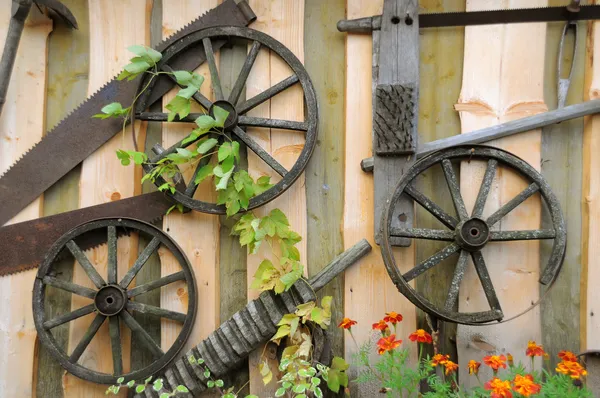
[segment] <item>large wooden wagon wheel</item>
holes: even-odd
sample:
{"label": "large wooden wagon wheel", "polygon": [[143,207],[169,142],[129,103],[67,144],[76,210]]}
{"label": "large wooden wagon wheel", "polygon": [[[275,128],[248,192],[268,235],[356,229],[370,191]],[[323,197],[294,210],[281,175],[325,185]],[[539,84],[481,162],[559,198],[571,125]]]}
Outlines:
{"label": "large wooden wagon wheel", "polygon": [[[434,153],[418,161],[403,175],[391,197],[382,221],[383,235],[382,254],[388,273],[399,290],[416,306],[440,319],[463,324],[479,324],[494,321],[502,321],[505,317],[481,250],[490,242],[552,239],[553,243],[546,265],[541,267],[541,275],[539,281],[542,285],[549,285],[554,281],[561,267],[566,247],[566,228],[559,202],[542,175],[521,159],[503,150],[484,146],[465,146],[451,148]],[[498,231],[492,229],[501,219],[538,191],[550,214],[551,227],[545,229],[514,231]],[[451,256],[457,257],[451,284],[448,288],[444,307],[436,306],[408,283]],[[390,243],[390,237],[402,237],[420,240],[441,241],[447,242],[446,246],[405,273],[400,273]],[[510,169],[526,179],[530,185],[488,217],[483,217],[483,210],[499,165]],[[401,195],[408,195],[448,229],[403,228],[391,227],[395,207]],[[468,264],[470,256],[490,307],[489,311],[463,313],[454,311],[458,299],[460,286]],[[471,215],[467,212],[460,190],[459,182],[453,167],[453,163],[472,160],[486,161],[487,165],[481,186]],[[449,214],[417,189],[414,182],[417,177],[439,165],[443,171],[456,213],[456,217]],[[523,314],[538,303],[533,303]]]}
{"label": "large wooden wagon wheel", "polygon": [[[78,226],[61,237],[50,249],[38,271],[33,290],[33,311],[35,324],[40,341],[57,361],[69,372],[80,378],[97,383],[116,384],[118,377],[124,377],[126,381],[143,379],[158,372],[170,363],[181,349],[190,333],[194,322],[197,306],[196,288],[193,272],[184,253],[170,237],[156,227],[137,220],[120,218],[116,219],[101,219]],[[182,313],[138,302],[135,297],[178,281],[186,282],[188,298],[187,313]],[[112,352],[113,374],[102,373],[78,363],[89,344],[105,322],[108,322],[111,347],[105,348]],[[141,285],[132,286],[132,282],[149,258],[161,247],[169,251],[181,267],[180,271]],[[182,328],[176,340],[165,353],[160,345],[160,341],[155,341],[133,316],[136,312],[172,320],[181,324]],[[143,368],[124,373],[121,329],[122,325],[130,329],[135,337],[154,357],[154,362]],[[118,235],[136,233],[150,240],[125,275],[118,275],[117,257]],[[46,291],[50,287],[89,299],[91,303],[73,311],[48,319],[47,312],[52,304],[47,302]],[[78,241],[85,241],[87,234],[105,234],[108,249],[107,260],[107,279],[105,280],[78,245]],[[52,332],[58,327],[90,314],[92,320],[87,330],[77,345],[68,354],[57,341]],[[91,288],[73,283],[54,269],[58,259],[70,255],[82,267],[95,288]]]}
{"label": "large wooden wagon wheel", "polygon": [[[252,151],[280,176],[281,180],[268,190],[250,200],[249,209],[258,207],[274,199],[291,186],[305,168],[316,144],[318,113],[315,91],[308,75],[302,64],[294,54],[282,44],[268,35],[248,28],[228,27],[214,27],[197,32],[184,37],[165,50],[162,58],[157,66],[160,71],[172,72],[169,62],[184,51],[200,51],[204,53],[210,70],[212,90],[217,101],[212,101],[198,91],[192,98],[212,116],[215,105],[230,112],[223,129],[234,140],[238,141]],[[299,131],[305,134],[305,144],[294,165],[288,170],[272,156],[251,136],[244,131],[248,127],[258,127]],[[257,95],[245,100],[240,99],[260,49],[268,49],[271,54],[276,54],[291,68],[292,74]],[[305,111],[305,121],[296,121],[247,116],[248,112],[298,83],[303,91]],[[247,43],[249,50],[245,61],[230,93],[225,93],[220,80],[213,44],[218,42]],[[197,165],[189,183],[179,184],[175,193],[167,192],[173,199],[187,208],[207,213],[218,214],[225,214],[225,206],[193,198],[198,186],[193,183],[196,175],[202,167],[210,162],[210,157],[204,157]],[[136,118],[141,120],[167,122],[167,113],[155,112],[145,112],[147,103],[153,103],[152,88],[159,80],[148,82],[149,76],[141,82],[140,87],[150,86],[140,97],[137,104]],[[201,138],[182,144],[183,140],[166,149],[155,146],[156,155],[149,163],[155,163],[182,148],[188,148]],[[176,118],[174,122],[193,122],[200,114],[191,113],[188,117],[181,119]],[[162,178],[158,178],[155,183],[160,186],[166,181]],[[144,171],[150,172],[153,167],[147,166]]]}

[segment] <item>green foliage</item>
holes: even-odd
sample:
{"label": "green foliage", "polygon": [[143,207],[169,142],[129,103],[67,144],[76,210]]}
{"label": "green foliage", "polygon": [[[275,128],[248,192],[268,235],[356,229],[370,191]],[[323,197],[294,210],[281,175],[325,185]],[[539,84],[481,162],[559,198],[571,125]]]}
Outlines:
{"label": "green foliage", "polygon": [[155,66],[158,61],[162,58],[162,54],[154,49],[144,46],[138,45],[128,46],[128,50],[136,55],[136,56],[130,59],[130,63],[124,67],[124,69],[116,79],[120,80],[126,79],[131,81],[141,74],[147,71],[151,68]]}
{"label": "green foliage", "polygon": [[102,113],[93,115],[92,117],[95,118],[105,119],[113,117],[127,117],[131,107],[123,108],[121,104],[117,102],[113,102],[103,107],[101,110]]}

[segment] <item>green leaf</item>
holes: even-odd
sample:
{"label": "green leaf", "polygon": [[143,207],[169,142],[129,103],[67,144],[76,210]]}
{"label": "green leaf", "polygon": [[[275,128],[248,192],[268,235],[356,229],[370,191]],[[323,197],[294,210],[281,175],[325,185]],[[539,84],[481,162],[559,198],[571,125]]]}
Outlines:
{"label": "green leaf", "polygon": [[201,154],[205,154],[213,148],[218,144],[218,140],[214,138],[209,138],[205,140],[199,145],[198,144],[197,152]]}
{"label": "green leaf", "polygon": [[117,379],[117,383],[119,384],[123,383],[124,379],[124,377],[121,377]]}
{"label": "green leaf", "polygon": [[299,324],[300,318],[296,316],[295,316],[290,325],[290,336],[294,337],[293,336],[297,333],[296,332]]}
{"label": "green leaf", "polygon": [[173,74],[176,79],[177,83],[180,85],[186,86],[191,83],[192,77],[192,73],[183,70],[179,70],[177,71],[173,71]]}
{"label": "green leaf", "polygon": [[281,397],[286,393],[286,389],[282,387],[278,389],[277,389],[275,393],[275,397]]}
{"label": "green leaf", "polygon": [[303,393],[306,391],[307,387],[307,385],[303,383],[302,384],[298,384],[291,390],[297,393]]}
{"label": "green leaf", "polygon": [[198,92],[198,87],[196,87],[192,85],[178,91],[177,96],[180,97],[184,98],[188,100],[197,92]]}
{"label": "green leaf", "polygon": [[219,177],[219,179],[215,186],[217,191],[221,190],[225,190],[227,187],[228,182],[233,172],[233,168],[231,169],[227,172],[223,172],[222,167],[218,166],[213,169],[214,174]]}
{"label": "green leaf", "polygon": [[207,131],[214,127],[216,122],[215,121],[211,116],[207,115],[200,115],[195,121],[199,128],[203,130],[207,130]]}
{"label": "green leaf", "polygon": [[218,387],[223,387],[224,385],[224,381],[220,379],[219,379],[215,381],[215,385]]}
{"label": "green leaf", "polygon": [[129,72],[130,75],[137,75],[144,72],[149,69],[152,65],[145,61],[137,61],[129,64],[124,67],[125,71]]}
{"label": "green leaf", "polygon": [[350,365],[343,358],[335,356],[333,357],[331,368],[333,370],[339,370],[344,371],[348,369]]}
{"label": "green leaf", "polygon": [[163,380],[159,378],[154,381],[153,386],[154,391],[159,392],[163,387]]}
{"label": "green leaf", "polygon": [[122,165],[125,166],[129,165],[131,163],[130,156],[128,152],[123,150],[117,150],[116,154],[117,154],[118,159],[120,160]]}
{"label": "green leaf", "polygon": [[129,51],[135,54],[139,57],[146,59],[150,63],[155,64],[163,58],[161,53],[151,48],[145,46],[137,45],[133,45],[127,48]]}
{"label": "green leaf", "polygon": [[218,127],[223,127],[226,120],[229,115],[229,112],[222,108],[217,106],[213,106],[213,112],[215,120],[215,125]]}
{"label": "green leaf", "polygon": [[317,386],[314,390],[315,397],[317,398],[321,398],[323,397],[323,393],[321,389],[318,387]]}
{"label": "green leaf", "polygon": [[193,157],[194,155],[192,152],[184,148],[178,148],[177,147],[176,152],[183,157],[188,158],[188,159]]}
{"label": "green leaf", "polygon": [[334,392],[337,393],[339,392],[340,384],[339,376],[339,372],[335,371],[328,373],[328,377],[327,384],[329,389]]}
{"label": "green leaf", "polygon": [[141,165],[148,160],[148,157],[144,152],[128,151],[128,153],[133,159],[135,164],[137,165]]}
{"label": "green leaf", "polygon": [[214,388],[215,386],[215,382],[211,380],[210,379],[207,383],[207,387],[210,388]]}
{"label": "green leaf", "polygon": [[218,161],[221,162],[227,158],[231,156],[232,156],[233,152],[232,146],[230,142],[224,142],[220,147],[218,151]]}
{"label": "green leaf", "polygon": [[276,333],[270,340],[272,341],[279,340],[284,337],[289,335],[291,329],[289,325],[283,325],[279,327]]}
{"label": "green leaf", "polygon": [[209,378],[211,374],[209,370],[207,369],[205,369],[204,374],[205,377],[208,378]]}
{"label": "green leaf", "polygon": [[168,393],[161,393],[159,397],[160,398],[169,398],[171,395]]}
{"label": "green leaf", "polygon": [[188,116],[191,110],[191,104],[190,100],[183,97],[177,95],[166,105],[166,109],[170,111],[168,117],[168,121],[171,122],[174,120],[175,116],[179,116],[180,119]]}
{"label": "green leaf", "polygon": [[320,384],[321,380],[317,377],[312,377],[311,380],[311,384],[314,386],[318,386]]}
{"label": "green leaf", "polygon": [[135,389],[136,393],[141,393],[145,391],[146,385],[137,385]]}
{"label": "green leaf", "polygon": [[127,385],[128,388],[132,388],[135,384],[135,380],[132,380],[128,382]]}
{"label": "green leaf", "polygon": [[194,182],[197,185],[207,178],[213,175],[213,166],[209,164],[207,164],[198,170],[198,172],[196,175]]}
{"label": "green leaf", "polygon": [[93,115],[92,117],[95,118],[108,119],[106,118],[113,117],[126,116],[128,113],[130,108],[123,108],[121,104],[117,102],[114,102],[104,106],[101,110],[102,113]]}
{"label": "green leaf", "polygon": [[178,392],[187,393],[189,392],[188,388],[186,388],[186,387],[182,385],[178,385],[176,388],[177,393]]}
{"label": "green leaf", "polygon": [[149,377],[145,379],[144,384],[148,384],[152,379],[152,376],[149,376]]}

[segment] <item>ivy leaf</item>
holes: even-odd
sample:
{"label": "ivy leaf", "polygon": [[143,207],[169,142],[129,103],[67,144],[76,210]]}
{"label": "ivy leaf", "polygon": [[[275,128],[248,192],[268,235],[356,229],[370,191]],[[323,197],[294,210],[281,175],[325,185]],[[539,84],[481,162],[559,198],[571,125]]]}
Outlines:
{"label": "ivy leaf", "polygon": [[188,116],[191,110],[191,104],[190,100],[183,97],[177,95],[166,105],[166,109],[170,111],[168,115],[168,122],[172,122],[175,118],[175,116],[179,116],[180,119],[184,118]]}
{"label": "ivy leaf", "polygon": [[309,302],[304,304],[298,305],[295,314],[299,316],[299,317],[303,317],[309,314],[315,306],[315,302],[311,301]]}
{"label": "ivy leaf", "polygon": [[213,175],[213,166],[209,164],[206,165],[199,169],[198,173],[196,175],[194,182],[197,185],[207,178]]}
{"label": "ivy leaf", "polygon": [[215,381],[215,385],[220,388],[224,386],[224,381],[220,379],[219,379]]}
{"label": "ivy leaf", "polygon": [[218,161],[221,162],[233,155],[233,151],[232,146],[230,142],[224,142],[220,147],[218,151]]}
{"label": "ivy leaf", "polygon": [[113,102],[101,108],[102,113],[96,114],[91,117],[95,118],[106,119],[112,117],[127,116],[130,108],[123,108],[119,102]]}
{"label": "ivy leaf", "polygon": [[127,385],[128,388],[132,388],[135,384],[135,380],[132,380],[128,382]]}
{"label": "ivy leaf", "polygon": [[274,341],[278,341],[287,336],[290,335],[290,331],[291,329],[289,325],[283,325],[278,328],[276,334],[269,340]]}
{"label": "ivy leaf", "polygon": [[137,385],[135,389],[136,393],[141,393],[145,391],[146,385]]}
{"label": "ivy leaf", "polygon": [[118,159],[120,160],[122,165],[125,166],[129,165],[131,162],[130,156],[128,152],[123,150],[117,150],[116,154],[117,154]]}
{"label": "ivy leaf", "polygon": [[271,261],[266,259],[262,261],[254,275],[253,281],[250,287],[254,289],[265,290],[269,290],[274,286],[273,282],[273,278],[276,274],[276,270]]}
{"label": "ivy leaf", "polygon": [[215,384],[215,382],[211,380],[210,379],[207,383],[207,387],[210,388],[214,388]]}
{"label": "ivy leaf", "polygon": [[332,360],[331,370],[335,370],[346,371],[349,367],[350,366],[343,358],[335,356]]}
{"label": "ivy leaf", "polygon": [[162,59],[162,54],[154,49],[145,46],[137,45],[133,45],[127,48],[129,51],[135,54],[139,57],[144,58],[148,62],[152,64],[152,66]]}
{"label": "ivy leaf", "polygon": [[229,112],[222,108],[217,106],[213,106],[213,111],[215,122],[215,126],[223,128],[226,120],[229,115]]}
{"label": "ivy leaf", "polygon": [[182,385],[178,385],[176,389],[177,392],[188,393],[189,391],[187,387],[186,389],[186,387]]}
{"label": "ivy leaf", "polygon": [[258,179],[254,189],[256,197],[257,196],[261,194],[273,186],[274,185],[270,183],[270,176],[263,176],[259,178]]}
{"label": "ivy leaf", "polygon": [[208,138],[198,145],[197,152],[204,155],[214,147],[218,144],[218,140],[214,138]]}
{"label": "ivy leaf", "polygon": [[197,92],[199,88],[195,86],[191,85],[190,85],[185,88],[180,90],[179,90],[176,96],[184,98],[188,100]]}
{"label": "ivy leaf", "polygon": [[213,170],[214,175],[218,177],[218,180],[215,186],[217,191],[226,189],[230,178],[233,172],[233,168],[232,167],[229,171],[225,172],[221,166],[216,166]]}
{"label": "ivy leaf", "polygon": [[195,121],[199,128],[203,130],[207,130],[207,131],[214,127],[216,122],[211,116],[207,115],[200,115]]}
{"label": "ivy leaf", "polygon": [[163,387],[163,380],[161,379],[156,379],[153,384],[153,387],[154,391],[159,392]]}

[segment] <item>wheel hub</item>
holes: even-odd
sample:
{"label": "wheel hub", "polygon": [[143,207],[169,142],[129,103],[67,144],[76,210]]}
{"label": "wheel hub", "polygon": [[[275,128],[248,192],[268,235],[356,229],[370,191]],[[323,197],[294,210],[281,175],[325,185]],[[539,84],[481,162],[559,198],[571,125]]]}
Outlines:
{"label": "wheel hub", "polygon": [[220,100],[213,103],[209,110],[210,116],[214,118],[214,107],[216,106],[221,108],[230,113],[225,121],[224,126],[225,131],[230,131],[237,126],[238,120],[238,115],[234,105],[227,101],[223,100]]}
{"label": "wheel hub", "polygon": [[107,316],[113,316],[118,314],[125,308],[127,301],[127,296],[125,291],[120,286],[111,284],[103,287],[97,292],[94,301],[95,307],[100,314]]}
{"label": "wheel hub", "polygon": [[456,228],[456,242],[464,249],[470,251],[476,251],[485,246],[489,239],[490,232],[487,224],[484,220],[477,218],[472,218],[470,219],[459,223]]}

